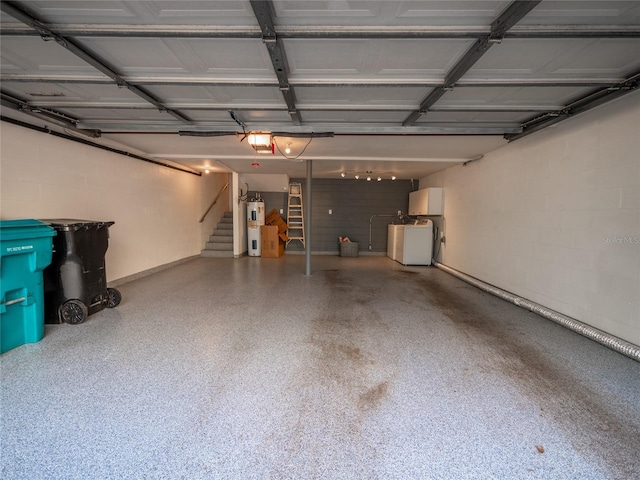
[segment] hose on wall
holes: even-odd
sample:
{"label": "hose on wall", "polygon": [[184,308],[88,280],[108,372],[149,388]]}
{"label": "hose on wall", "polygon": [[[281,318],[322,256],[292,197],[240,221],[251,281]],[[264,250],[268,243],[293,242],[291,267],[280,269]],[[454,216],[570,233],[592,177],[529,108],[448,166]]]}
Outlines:
{"label": "hose on wall", "polygon": [[468,283],[511,303],[528,310],[569,329],[639,362],[640,362],[640,347],[572,318],[536,303],[518,296],[470,276],[441,263],[434,261],[434,266]]}
{"label": "hose on wall", "polygon": [[401,222],[410,218],[399,210],[398,209],[398,213],[394,215],[384,214],[375,214],[370,217],[369,222],[369,239],[368,250],[371,251],[372,249],[372,220],[377,217],[386,217],[399,218]]}

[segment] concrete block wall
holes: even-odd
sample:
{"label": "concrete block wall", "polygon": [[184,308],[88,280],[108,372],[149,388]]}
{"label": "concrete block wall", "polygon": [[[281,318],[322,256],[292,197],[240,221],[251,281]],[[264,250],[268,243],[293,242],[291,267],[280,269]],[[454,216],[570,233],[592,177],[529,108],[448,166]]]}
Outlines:
{"label": "concrete block wall", "polygon": [[203,246],[203,234],[199,221],[220,182],[211,177],[207,179],[127,157],[7,123],[2,121],[0,152],[0,218],[5,219],[28,218],[72,218],[116,221],[110,229],[109,248],[106,255],[108,282],[199,254]]}
{"label": "concrete block wall", "polygon": [[465,273],[534,301],[640,346],[640,93],[634,93],[560,124],[519,140],[486,155],[482,160],[463,166],[455,166],[420,180],[420,187],[439,186],[444,187],[444,216],[436,222],[446,235],[446,243],[441,245],[440,261]]}
{"label": "concrete block wall", "polygon": [[[395,215],[399,209],[406,214],[408,207],[408,197],[411,190],[411,183],[407,180],[382,180],[381,182],[349,179],[313,179],[312,215],[312,251],[319,253],[339,253],[338,237],[347,236],[353,241],[357,241],[361,252],[368,252],[369,236],[369,218],[375,214]],[[389,217],[377,217],[372,220],[372,253],[386,253],[387,235],[387,226],[393,219]],[[263,192],[261,196],[265,202],[265,208],[267,212],[274,208],[278,210],[283,209],[283,217],[286,218],[288,197],[287,193]],[[289,243],[288,251],[300,251],[304,249],[299,241]],[[307,199],[306,186],[306,179],[291,179],[291,181],[302,183],[303,201]]]}

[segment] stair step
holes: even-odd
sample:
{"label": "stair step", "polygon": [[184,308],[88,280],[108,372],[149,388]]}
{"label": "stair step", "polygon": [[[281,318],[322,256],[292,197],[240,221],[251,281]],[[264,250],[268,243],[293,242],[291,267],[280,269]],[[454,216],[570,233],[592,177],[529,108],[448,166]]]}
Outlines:
{"label": "stair step", "polygon": [[211,235],[209,239],[209,243],[233,244],[233,237],[231,236],[223,236]]}
{"label": "stair step", "polygon": [[208,257],[233,257],[233,212],[225,212],[219,222],[209,239],[204,248],[201,252],[201,256]]}
{"label": "stair step", "polygon": [[208,242],[207,242],[205,244],[205,250],[228,250],[233,251],[233,244],[231,243]]}
{"label": "stair step", "polygon": [[201,256],[204,257],[216,257],[233,258],[233,251],[224,251],[206,250],[202,250],[201,252]]}

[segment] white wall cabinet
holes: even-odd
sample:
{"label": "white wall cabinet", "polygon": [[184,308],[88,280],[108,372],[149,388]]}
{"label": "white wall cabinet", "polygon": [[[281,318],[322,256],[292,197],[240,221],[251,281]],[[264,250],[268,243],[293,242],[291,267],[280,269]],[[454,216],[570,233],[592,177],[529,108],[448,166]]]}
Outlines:
{"label": "white wall cabinet", "polygon": [[438,187],[433,187],[431,188],[425,188],[409,193],[409,215],[443,215],[443,189]]}

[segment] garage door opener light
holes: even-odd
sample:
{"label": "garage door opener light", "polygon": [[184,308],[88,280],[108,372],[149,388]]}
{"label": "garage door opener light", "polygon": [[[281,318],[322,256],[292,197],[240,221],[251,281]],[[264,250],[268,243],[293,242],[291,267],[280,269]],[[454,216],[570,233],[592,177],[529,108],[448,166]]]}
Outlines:
{"label": "garage door opener light", "polygon": [[248,135],[248,142],[257,153],[264,154],[275,154],[275,147],[271,133],[253,132]]}

